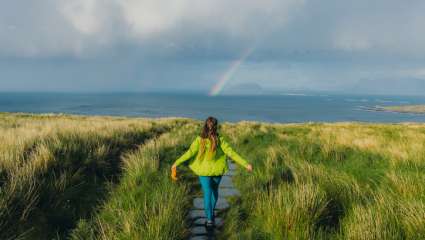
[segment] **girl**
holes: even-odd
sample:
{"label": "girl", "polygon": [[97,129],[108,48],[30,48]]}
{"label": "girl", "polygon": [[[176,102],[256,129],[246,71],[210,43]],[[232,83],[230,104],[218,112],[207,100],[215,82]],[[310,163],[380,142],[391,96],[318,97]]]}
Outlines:
{"label": "girl", "polygon": [[181,157],[176,160],[172,166],[172,172],[176,172],[176,167],[196,155],[195,160],[190,163],[189,167],[199,178],[202,187],[204,198],[204,207],[207,218],[205,225],[207,227],[213,227],[215,223],[214,211],[218,197],[218,188],[222,176],[228,169],[226,159],[226,155],[245,168],[250,172],[252,171],[252,165],[250,164],[233,150],[225,139],[217,133],[217,119],[213,117],[208,117],[205,122],[200,135],[191,143],[190,147]]}

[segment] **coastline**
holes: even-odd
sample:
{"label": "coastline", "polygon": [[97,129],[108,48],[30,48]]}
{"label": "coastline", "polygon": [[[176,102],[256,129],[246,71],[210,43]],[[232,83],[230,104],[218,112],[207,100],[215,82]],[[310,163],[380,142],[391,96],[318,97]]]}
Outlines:
{"label": "coastline", "polygon": [[[48,113],[26,112],[0,112],[0,118],[6,118],[10,120],[22,119],[37,120],[84,120],[107,121],[113,122],[118,121],[173,121],[196,122],[202,122],[202,119],[188,117],[174,116],[161,116],[157,117],[151,116],[136,116],[114,115],[99,115],[95,114],[91,115],[82,114],[60,113],[54,113],[56,112]],[[316,121],[294,122],[274,122],[244,119],[245,120],[233,121],[228,121],[224,120],[220,122],[223,124],[230,125],[246,124],[251,125],[286,126],[312,126],[317,125],[330,126],[353,125],[382,125],[382,126],[398,124],[399,125],[424,125],[425,122],[417,121],[386,122],[384,121],[358,121],[354,120],[338,121]],[[365,107],[360,108],[361,111],[385,112],[402,113],[383,109],[381,106],[371,107]]]}
{"label": "coastline", "polygon": [[407,114],[411,114],[424,115],[425,113],[425,105],[409,105],[389,106],[380,106],[378,105],[374,107],[362,107],[361,109],[366,111],[385,112],[400,113]]}

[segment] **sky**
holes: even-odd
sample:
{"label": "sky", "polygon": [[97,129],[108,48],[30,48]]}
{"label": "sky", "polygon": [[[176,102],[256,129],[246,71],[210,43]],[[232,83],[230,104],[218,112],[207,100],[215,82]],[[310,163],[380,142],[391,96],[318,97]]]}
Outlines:
{"label": "sky", "polygon": [[215,87],[217,91],[255,84],[266,90],[271,89],[281,91],[328,91],[373,94],[425,95],[425,4],[424,0],[358,0],[354,1],[332,0],[177,0],[170,1],[158,0],[15,0],[0,2],[0,91],[92,91],[96,92],[125,91],[196,91],[208,93]]}

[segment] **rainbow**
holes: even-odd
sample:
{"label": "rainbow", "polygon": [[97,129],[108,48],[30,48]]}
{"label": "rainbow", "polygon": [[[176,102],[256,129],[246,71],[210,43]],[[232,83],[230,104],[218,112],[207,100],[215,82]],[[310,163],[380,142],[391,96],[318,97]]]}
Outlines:
{"label": "rainbow", "polygon": [[231,63],[229,67],[221,76],[215,85],[210,89],[209,94],[211,96],[215,96],[219,94],[223,89],[224,87],[232,77],[237,70],[240,66],[253,51],[254,49],[252,46],[244,51],[243,52],[239,58]]}

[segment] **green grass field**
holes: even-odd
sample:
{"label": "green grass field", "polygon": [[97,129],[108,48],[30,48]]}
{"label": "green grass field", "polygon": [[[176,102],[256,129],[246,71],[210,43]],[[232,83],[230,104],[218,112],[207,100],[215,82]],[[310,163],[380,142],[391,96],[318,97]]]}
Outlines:
{"label": "green grass field", "polygon": [[[173,161],[185,151],[200,129],[202,122],[190,119],[176,118],[151,119],[145,118],[93,117],[56,115],[0,114],[0,239],[185,239],[188,235],[188,224],[186,216],[190,208],[193,195],[198,194],[197,179],[186,166],[179,167],[180,181],[172,182],[169,176],[169,169]],[[425,124],[377,124],[345,123],[323,124],[316,123],[296,124],[271,124],[243,121],[238,123],[225,123],[220,126],[220,133],[227,136],[236,150],[253,164],[255,170],[250,174],[239,168],[235,181],[242,195],[232,199],[231,207],[224,217],[225,223],[220,239],[425,239]]]}
{"label": "green grass field", "polygon": [[239,150],[253,162],[256,169],[253,175],[241,174],[237,176],[237,185],[242,191],[242,199],[235,199],[234,205],[238,206],[229,211],[226,218],[226,229],[223,234],[223,239],[425,239],[425,126],[421,124],[390,125],[349,123],[281,125],[251,124],[226,125],[226,132],[231,135]]}

